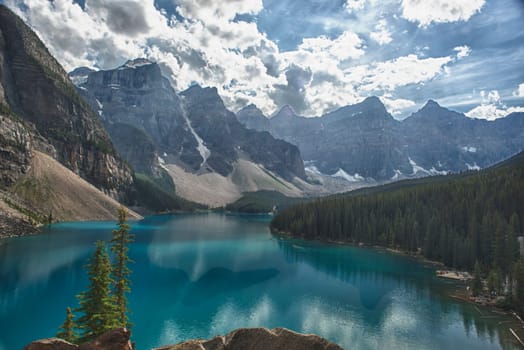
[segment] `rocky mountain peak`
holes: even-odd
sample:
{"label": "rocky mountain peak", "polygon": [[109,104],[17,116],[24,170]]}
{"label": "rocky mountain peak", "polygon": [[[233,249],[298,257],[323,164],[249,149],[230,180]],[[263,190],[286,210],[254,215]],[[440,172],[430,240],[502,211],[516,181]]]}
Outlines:
{"label": "rocky mountain peak", "polygon": [[367,97],[367,98],[359,104],[355,105],[360,108],[365,112],[370,114],[371,115],[381,115],[379,116],[387,115],[389,114],[381,100],[377,97],[375,96]]}
{"label": "rocky mountain peak", "polygon": [[219,106],[223,107],[224,105],[222,100],[218,93],[217,87],[202,87],[196,84],[184,91],[180,93],[181,96],[200,101],[202,105],[209,106]]}
{"label": "rocky mountain peak", "polygon": [[270,123],[269,119],[265,116],[261,110],[253,104],[250,104],[236,113],[238,120],[248,128],[260,131],[269,131],[270,127]]}
{"label": "rocky mountain peak", "polygon": [[372,106],[383,106],[383,104],[380,99],[376,96],[370,96],[366,98],[361,102],[363,105]]}
{"label": "rocky mountain peak", "polygon": [[435,101],[430,99],[426,103],[420,110],[419,112],[432,112],[440,110],[447,110],[447,109],[441,106]]}
{"label": "rocky mountain peak", "polygon": [[273,117],[274,118],[292,118],[297,116],[295,112],[291,106],[289,105],[284,105],[280,110],[280,111],[276,113]]}
{"label": "rocky mountain peak", "polygon": [[254,104],[252,103],[244,107],[236,113],[253,113],[262,114],[263,116],[263,112]]}

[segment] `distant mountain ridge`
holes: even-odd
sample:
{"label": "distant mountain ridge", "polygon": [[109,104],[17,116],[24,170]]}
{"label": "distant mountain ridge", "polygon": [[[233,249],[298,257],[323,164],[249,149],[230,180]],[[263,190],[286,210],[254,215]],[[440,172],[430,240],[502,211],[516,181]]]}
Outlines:
{"label": "distant mountain ridge", "polygon": [[308,170],[333,175],[342,174],[351,181],[360,177],[383,181],[390,181],[408,177],[443,174],[486,167],[524,150],[524,113],[513,113],[505,118],[489,121],[468,118],[464,115],[444,108],[431,99],[422,109],[400,122],[391,116],[377,97],[369,97],[360,103],[344,107],[318,118],[307,118],[296,115],[290,107],[285,106],[271,118],[267,118],[254,106],[248,106],[237,113],[237,118],[249,128],[269,131],[276,137],[297,145],[309,166]]}

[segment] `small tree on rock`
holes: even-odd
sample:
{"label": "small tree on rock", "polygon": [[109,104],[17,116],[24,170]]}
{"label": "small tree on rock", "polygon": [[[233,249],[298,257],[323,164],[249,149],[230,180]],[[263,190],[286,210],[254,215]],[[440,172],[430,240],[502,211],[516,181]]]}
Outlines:
{"label": "small tree on rock", "polygon": [[63,324],[59,328],[59,330],[56,336],[67,341],[71,343],[76,343],[78,339],[78,335],[76,334],[75,330],[77,326],[74,320],[75,315],[72,312],[70,307],[67,307],[66,312],[66,318]]}

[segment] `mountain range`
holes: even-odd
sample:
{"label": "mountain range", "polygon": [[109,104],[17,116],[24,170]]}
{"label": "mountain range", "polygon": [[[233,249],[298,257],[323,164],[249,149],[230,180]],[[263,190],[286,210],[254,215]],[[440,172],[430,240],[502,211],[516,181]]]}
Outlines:
{"label": "mountain range", "polygon": [[443,175],[448,173],[482,169],[524,150],[524,113],[513,113],[504,118],[490,121],[469,118],[462,114],[447,109],[431,100],[421,109],[402,121],[394,119],[377,97],[369,97],[360,103],[344,107],[320,117],[307,118],[296,115],[289,106],[285,106],[271,118],[267,118],[256,106],[252,105],[246,107],[237,113],[238,119],[249,128],[268,131],[276,137],[297,145],[305,161],[309,174],[321,173],[345,178],[349,181],[357,182],[366,179],[372,179],[378,181],[391,181],[409,177],[436,175]]}
{"label": "mountain range", "polygon": [[136,171],[155,177],[162,171],[167,171],[174,181],[178,194],[188,199],[214,206],[223,205],[240,197],[243,191],[278,190],[292,196],[303,195],[307,186],[304,165],[297,146],[275,138],[268,133],[248,129],[239,122],[234,114],[226,108],[215,88],[205,88],[195,85],[178,94],[171,86],[168,79],[162,75],[159,65],[144,59],[134,59],[112,70],[94,71],[84,67],[78,68],[68,75],[77,86],[79,92],[98,114],[109,133],[118,151]]}

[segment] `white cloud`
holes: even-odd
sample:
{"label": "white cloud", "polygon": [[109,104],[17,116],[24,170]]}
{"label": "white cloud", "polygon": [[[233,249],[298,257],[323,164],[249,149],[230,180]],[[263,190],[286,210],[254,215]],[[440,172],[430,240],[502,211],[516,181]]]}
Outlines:
{"label": "white cloud", "polygon": [[178,0],[176,3],[178,4],[177,11],[184,17],[188,19],[199,20],[208,23],[218,20],[233,20],[237,14],[256,14],[263,9],[263,5],[262,0],[236,0],[220,1],[198,0]]}
{"label": "white cloud", "polygon": [[369,68],[366,76],[362,77],[362,84],[361,88],[367,91],[393,91],[396,87],[412,84],[422,83],[432,79],[443,72],[443,67],[452,61],[452,57],[448,56],[433,58],[420,58],[413,54],[391,60],[377,63],[373,65]]}
{"label": "white cloud", "polygon": [[430,1],[414,0],[402,0],[402,16],[406,19],[413,22],[418,22],[420,27],[426,27],[433,22],[438,23],[461,21],[467,21],[476,13],[480,11],[486,0],[462,0],[458,1],[454,0],[434,0]]}
{"label": "white cloud", "polygon": [[502,101],[499,92],[496,90],[492,90],[488,92],[482,90],[480,93],[481,101],[480,105],[465,113],[467,117],[478,119],[494,120],[505,117],[510,114],[516,112],[524,112],[524,107],[516,106],[518,107],[507,107]]}
{"label": "white cloud", "polygon": [[345,4],[345,9],[346,7],[347,11],[351,13],[363,9],[366,3],[366,0],[347,0]]}
{"label": "white cloud", "polygon": [[519,84],[519,85],[517,89],[513,94],[514,96],[519,97],[524,97],[524,83],[523,83]]}
{"label": "white cloud", "polygon": [[470,52],[471,54],[471,48],[466,45],[462,45],[464,46],[458,46],[453,49],[453,50],[457,52],[456,56],[458,60],[459,59],[469,56]]}
{"label": "white cloud", "polygon": [[415,102],[411,100],[399,98],[393,98],[391,94],[386,94],[380,97],[380,99],[387,109],[393,116],[397,116],[401,114],[406,110],[412,108],[416,106]]}
{"label": "white cloud", "polygon": [[315,60],[315,56],[323,56],[326,52],[330,57],[340,61],[348,60],[348,59],[361,57],[364,53],[362,46],[362,42],[359,36],[353,32],[349,31],[345,31],[338,37],[332,40],[324,36],[313,38],[304,38],[301,45],[299,45],[298,50],[292,53],[290,58],[300,58],[300,56],[308,56],[308,58]]}
{"label": "white cloud", "polygon": [[387,21],[384,19],[379,20],[379,21],[375,27],[375,32],[370,33],[370,38],[375,41],[379,44],[382,45],[390,43],[392,40],[391,34],[387,27]]}

